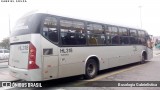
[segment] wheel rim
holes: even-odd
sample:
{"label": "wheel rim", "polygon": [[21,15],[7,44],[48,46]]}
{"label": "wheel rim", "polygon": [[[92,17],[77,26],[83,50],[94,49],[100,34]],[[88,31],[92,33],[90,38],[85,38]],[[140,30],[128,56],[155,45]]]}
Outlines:
{"label": "wheel rim", "polygon": [[88,66],[87,71],[90,76],[93,76],[95,74],[96,70],[96,66],[92,63],[91,62]]}

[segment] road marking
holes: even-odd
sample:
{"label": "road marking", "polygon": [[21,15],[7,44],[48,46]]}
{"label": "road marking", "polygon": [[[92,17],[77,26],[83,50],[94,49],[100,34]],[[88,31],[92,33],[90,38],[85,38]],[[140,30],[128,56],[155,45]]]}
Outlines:
{"label": "road marking", "polygon": [[160,53],[156,54],[154,54],[155,58],[157,56],[160,56]]}
{"label": "road marking", "polygon": [[120,70],[107,73],[106,73],[102,75],[100,75],[93,79],[89,80],[82,80],[87,82],[84,82],[80,81],[80,82],[73,85],[78,86],[79,86],[83,84],[85,84],[91,81],[96,81],[107,77],[115,75],[121,73],[131,70],[135,68],[137,68],[141,66],[142,65],[139,65],[131,67],[124,69]]}
{"label": "road marking", "polygon": [[0,90],[5,90],[15,88],[13,87],[1,87]]}
{"label": "road marking", "polygon": [[57,88],[59,89],[54,89],[57,90],[66,90],[62,88]]}

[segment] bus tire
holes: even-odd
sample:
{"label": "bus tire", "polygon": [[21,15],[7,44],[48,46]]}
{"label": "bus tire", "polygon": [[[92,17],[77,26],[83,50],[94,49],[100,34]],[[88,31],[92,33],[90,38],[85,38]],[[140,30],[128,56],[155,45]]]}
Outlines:
{"label": "bus tire", "polygon": [[85,75],[84,75],[86,79],[91,79],[95,77],[96,77],[96,76],[98,72],[98,65],[94,59],[89,59],[86,64],[85,73]]}
{"label": "bus tire", "polygon": [[143,52],[142,57],[140,63],[140,64],[144,64],[145,63],[145,59],[146,57],[144,53]]}

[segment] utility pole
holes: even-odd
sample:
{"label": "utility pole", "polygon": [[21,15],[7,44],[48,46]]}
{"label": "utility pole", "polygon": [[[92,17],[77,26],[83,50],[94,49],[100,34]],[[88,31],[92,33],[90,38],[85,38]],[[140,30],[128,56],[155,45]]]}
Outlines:
{"label": "utility pole", "polygon": [[142,9],[141,11],[142,7],[143,6],[138,6],[140,11],[140,24],[142,30]]}
{"label": "utility pole", "polygon": [[10,23],[10,13],[8,14],[9,24],[9,36],[11,34]]}

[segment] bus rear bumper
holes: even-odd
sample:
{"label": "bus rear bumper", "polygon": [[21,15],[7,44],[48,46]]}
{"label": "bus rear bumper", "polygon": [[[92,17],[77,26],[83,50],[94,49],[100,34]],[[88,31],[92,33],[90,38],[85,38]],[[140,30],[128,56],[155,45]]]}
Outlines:
{"label": "bus rear bumper", "polygon": [[28,81],[42,81],[41,74],[40,75],[40,70],[38,69],[33,70],[35,69],[31,70],[23,69],[21,69],[10,66],[9,67],[10,71],[10,75],[18,79],[20,79]]}

